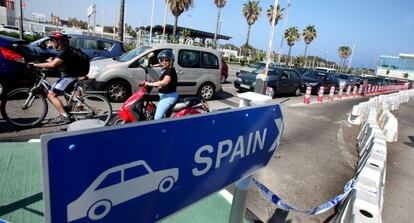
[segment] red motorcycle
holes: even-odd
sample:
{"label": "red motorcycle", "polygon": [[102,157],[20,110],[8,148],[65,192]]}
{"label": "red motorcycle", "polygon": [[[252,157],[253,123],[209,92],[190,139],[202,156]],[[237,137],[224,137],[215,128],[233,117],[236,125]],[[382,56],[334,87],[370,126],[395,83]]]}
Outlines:
{"label": "red motorcycle", "polygon": [[[116,117],[111,121],[112,125],[116,125],[140,121],[153,120],[155,113],[156,109],[156,105],[152,102],[149,95],[153,87],[145,85],[145,81],[141,84],[141,88],[137,91],[128,99],[123,104],[118,112]],[[170,109],[166,112],[166,117],[180,117],[188,115],[198,114],[205,113],[210,111],[206,101],[201,99],[197,97],[188,97],[183,99],[179,99],[175,105]]]}

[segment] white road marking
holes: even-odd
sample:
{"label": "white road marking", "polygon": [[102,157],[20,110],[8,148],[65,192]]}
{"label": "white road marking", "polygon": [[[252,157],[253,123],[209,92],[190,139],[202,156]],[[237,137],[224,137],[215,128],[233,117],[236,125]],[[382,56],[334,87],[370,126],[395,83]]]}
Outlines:
{"label": "white road marking", "polygon": [[218,193],[225,198],[231,205],[232,203],[233,195],[225,189],[222,190]]}
{"label": "white road marking", "polygon": [[27,142],[32,143],[39,143],[40,141],[40,139],[31,139]]}

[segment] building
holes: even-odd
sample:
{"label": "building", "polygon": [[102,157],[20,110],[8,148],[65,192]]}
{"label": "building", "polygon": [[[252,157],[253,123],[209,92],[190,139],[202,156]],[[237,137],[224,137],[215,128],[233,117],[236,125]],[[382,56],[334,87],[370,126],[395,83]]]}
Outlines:
{"label": "building", "polygon": [[401,78],[405,79],[414,80],[414,54],[399,54],[399,56],[380,56],[380,60],[377,69],[376,75],[394,78]]}
{"label": "building", "polygon": [[14,1],[6,0],[0,0],[0,24],[9,25],[10,25],[14,26],[16,18]]}

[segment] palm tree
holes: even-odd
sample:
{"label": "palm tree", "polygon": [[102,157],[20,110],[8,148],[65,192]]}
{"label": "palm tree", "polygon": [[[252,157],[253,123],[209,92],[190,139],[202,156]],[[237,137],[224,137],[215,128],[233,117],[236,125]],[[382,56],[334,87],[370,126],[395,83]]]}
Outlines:
{"label": "palm tree", "polygon": [[346,60],[352,53],[352,51],[350,47],[348,46],[342,46],[338,48],[339,57],[341,58],[339,66],[340,66],[340,69],[339,70],[341,71],[345,65]]}
{"label": "palm tree", "polygon": [[193,4],[193,0],[169,0],[170,6],[171,11],[175,18],[173,32],[173,39],[175,43],[176,35],[176,31],[178,22],[178,18],[183,12],[188,10]]}
{"label": "palm tree", "polygon": [[299,40],[300,36],[300,34],[297,27],[291,27],[287,29],[286,29],[284,33],[284,37],[286,40],[289,47],[288,55],[288,59],[290,59],[291,49],[294,44]]}
{"label": "palm tree", "polygon": [[258,19],[262,9],[259,5],[259,1],[251,1],[249,0],[248,2],[244,4],[242,12],[246,19],[247,20],[248,28],[246,43],[245,45],[248,46],[251,27],[257,20]]}
{"label": "palm tree", "polygon": [[217,6],[218,10],[218,14],[216,24],[216,29],[214,37],[214,45],[216,49],[217,46],[217,37],[219,26],[221,12],[221,8],[223,8],[225,6],[226,2],[226,0],[214,0],[214,4]]}
{"label": "palm tree", "polygon": [[307,61],[306,61],[308,45],[317,37],[317,32],[314,25],[308,25],[303,31],[302,35],[306,46],[305,45],[304,60],[304,65],[306,66]]}
{"label": "palm tree", "polygon": [[[285,8],[281,9],[279,3],[277,7],[277,12],[275,22],[275,26],[276,26],[279,20],[283,19],[283,16],[282,11],[284,11],[284,9]],[[270,24],[272,24],[273,17],[273,13],[274,7],[273,5],[270,5],[269,9],[267,11],[267,16],[269,20]]]}
{"label": "palm tree", "polygon": [[118,33],[118,37],[120,41],[123,41],[124,31],[124,21],[125,5],[125,0],[121,0],[120,7],[120,15],[119,24]]}

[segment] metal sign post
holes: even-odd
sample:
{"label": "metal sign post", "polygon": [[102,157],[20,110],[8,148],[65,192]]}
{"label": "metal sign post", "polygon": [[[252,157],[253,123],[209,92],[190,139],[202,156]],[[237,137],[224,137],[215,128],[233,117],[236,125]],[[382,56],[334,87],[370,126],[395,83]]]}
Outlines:
{"label": "metal sign post", "polygon": [[114,127],[108,127],[41,136],[45,216],[46,222],[95,222],[99,220],[106,222],[142,223],[158,221],[220,190],[233,183],[251,175],[268,164],[279,143],[281,131],[282,116],[279,104],[236,109],[179,118],[144,122]]}
{"label": "metal sign post", "polygon": [[262,94],[266,94],[268,80],[269,80],[268,74],[269,66],[271,58],[272,50],[272,44],[275,26],[275,21],[277,16],[278,0],[275,0],[274,3],[273,13],[272,22],[272,26],[271,31],[269,35],[268,47],[266,55],[266,63],[264,71],[264,73],[258,74],[256,77],[256,81],[255,92],[258,93]]}
{"label": "metal sign post", "polygon": [[[233,198],[231,210],[229,219],[229,223],[238,223],[243,222],[244,217],[245,213],[247,198],[247,194],[249,189],[251,185],[251,175],[235,183],[236,189]],[[264,104],[270,101],[272,98],[264,95],[251,92],[245,92],[247,93],[237,94],[240,99],[239,107],[241,108],[256,104]],[[281,121],[278,128],[279,132],[279,139],[283,130],[282,126],[283,126]]]}

